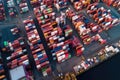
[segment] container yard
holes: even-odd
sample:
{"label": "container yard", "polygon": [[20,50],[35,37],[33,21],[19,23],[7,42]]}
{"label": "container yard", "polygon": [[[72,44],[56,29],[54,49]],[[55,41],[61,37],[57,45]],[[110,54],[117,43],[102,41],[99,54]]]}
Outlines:
{"label": "container yard", "polygon": [[76,80],[76,76],[81,74],[108,59],[119,53],[120,51],[120,0],[0,0],[0,80]]}

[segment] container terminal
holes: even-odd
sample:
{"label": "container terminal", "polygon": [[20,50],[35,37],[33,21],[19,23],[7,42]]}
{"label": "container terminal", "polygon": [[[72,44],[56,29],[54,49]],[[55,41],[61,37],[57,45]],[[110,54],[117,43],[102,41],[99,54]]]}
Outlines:
{"label": "container terminal", "polygon": [[119,54],[120,50],[120,0],[0,0],[0,80],[77,80],[76,76],[81,74],[97,65],[110,58],[115,55]]}

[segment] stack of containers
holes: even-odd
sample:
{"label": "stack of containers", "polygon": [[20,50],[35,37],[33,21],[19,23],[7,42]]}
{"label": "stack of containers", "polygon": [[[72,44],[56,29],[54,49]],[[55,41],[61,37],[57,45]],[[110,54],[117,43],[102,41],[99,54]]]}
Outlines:
{"label": "stack of containers", "polygon": [[38,0],[30,0],[30,2],[32,6],[33,7],[40,6],[40,1]]}
{"label": "stack of containers", "polygon": [[[25,68],[25,70],[24,70],[27,76],[25,77],[27,78],[31,76],[32,76],[31,67],[29,63],[28,55],[27,52],[26,45],[25,45],[23,37],[20,37],[15,40],[11,42],[8,42],[6,46],[8,52],[6,53],[10,53],[6,55],[9,57],[6,57],[6,60],[9,71],[10,70],[20,66],[24,66]],[[12,30],[11,28],[11,31],[13,34],[14,35],[18,33],[20,33],[15,29],[17,28],[13,28]],[[17,73],[15,76],[18,75]]]}
{"label": "stack of containers", "polygon": [[7,0],[7,5],[9,14],[11,17],[16,16],[17,13],[16,12],[15,5],[13,0]]}
{"label": "stack of containers", "polygon": [[95,3],[90,5],[87,7],[87,12],[95,21],[96,22],[101,26],[103,30],[107,30],[112,27],[118,23],[118,18],[116,18],[112,15],[111,14],[111,10],[107,10],[103,7],[99,7],[98,4]]}
{"label": "stack of containers", "polygon": [[67,8],[68,4],[68,0],[61,0],[57,1],[59,0],[54,0],[54,5],[57,9],[58,11],[63,9],[66,8]]}
{"label": "stack of containers", "polygon": [[2,0],[0,0],[0,21],[5,19],[5,13],[3,4]]}
{"label": "stack of containers", "polygon": [[25,66],[29,65],[28,56],[27,55],[27,51],[25,47],[24,41],[22,37],[21,37],[17,39],[12,42],[8,42],[8,45],[10,49],[11,52],[12,50],[12,54],[6,58],[8,62],[7,64],[10,69],[12,69],[18,66],[23,65],[27,65]]}
{"label": "stack of containers", "polygon": [[44,5],[51,7],[53,6],[53,0],[42,0],[41,3],[42,1]]}
{"label": "stack of containers", "polygon": [[74,4],[74,8],[78,11],[85,8],[90,4],[91,0],[81,0],[72,2]]}
{"label": "stack of containers", "polygon": [[0,80],[4,80],[6,78],[5,73],[2,62],[0,59]]}
{"label": "stack of containers", "polygon": [[[70,47],[69,49],[69,45],[71,41],[69,40],[65,40],[65,37],[62,30],[58,25],[57,27],[57,21],[56,23],[54,16],[55,18],[55,13],[54,13],[52,8],[44,8],[42,12],[41,9],[39,7],[35,7],[37,8],[34,8],[34,14],[35,14],[40,26],[42,27],[40,27],[44,34],[44,36],[47,42],[52,54],[54,60],[58,59],[56,60],[60,63],[70,58],[71,56],[69,53]],[[40,5],[43,6],[45,5]],[[67,31],[66,34],[67,36]],[[68,32],[69,34],[69,31]]]}
{"label": "stack of containers", "polygon": [[14,28],[12,28],[11,31],[13,35],[17,35],[19,33],[19,29],[16,27]]}
{"label": "stack of containers", "polygon": [[17,0],[17,4],[19,5],[20,9],[20,13],[25,13],[29,11],[29,10],[26,0]]}
{"label": "stack of containers", "polygon": [[16,37],[16,39],[12,41],[5,41],[4,44],[5,48],[4,48],[7,54],[8,53],[10,53],[6,55],[6,62],[9,69],[12,69],[21,65],[29,66],[29,63],[27,53],[27,48],[26,50],[25,45],[23,37],[20,37],[19,34],[19,29],[16,27],[12,28],[11,31],[12,35],[17,35],[12,37]]}
{"label": "stack of containers", "polygon": [[88,26],[91,30],[93,32],[99,32],[99,33],[103,31],[99,25],[93,23],[89,23]]}
{"label": "stack of containers", "polygon": [[120,0],[115,0],[112,4],[113,7],[117,9],[120,14]]}
{"label": "stack of containers", "polygon": [[95,36],[91,36],[90,34],[92,34],[91,31],[94,32],[98,32],[96,33],[102,32],[102,28],[98,25],[94,24],[96,23],[91,22],[84,16],[80,14],[75,14],[73,11],[68,9],[67,11],[66,9],[66,14],[68,17],[72,22],[75,28],[78,32],[84,44],[89,44],[93,41],[97,41],[101,43],[99,44],[103,44],[106,43],[106,40],[102,39],[100,35],[98,39],[98,36],[97,35],[99,34],[93,33]]}
{"label": "stack of containers", "polygon": [[74,49],[75,47],[76,56],[78,56],[82,55],[82,54],[84,50],[84,48],[82,44],[81,44],[79,39],[75,36],[73,36],[72,45]]}
{"label": "stack of containers", "polygon": [[120,0],[102,0],[103,2],[110,6],[112,6],[117,9],[120,14]]}
{"label": "stack of containers", "polygon": [[66,38],[67,37],[71,36],[73,31],[69,25],[64,26],[62,29],[64,30],[64,34]]}
{"label": "stack of containers", "polygon": [[[117,0],[102,0],[103,2],[110,6],[114,1],[117,1]],[[118,1],[119,1],[119,0]]]}
{"label": "stack of containers", "polygon": [[51,72],[51,68],[49,63],[48,58],[45,51],[42,42],[41,44],[41,40],[35,25],[33,19],[29,18],[31,19],[27,19],[22,22],[25,24],[25,28],[27,33],[28,41],[30,45],[30,49],[32,50],[32,54],[34,58],[36,65],[37,69],[42,71],[43,72],[43,76],[49,75],[47,74]]}
{"label": "stack of containers", "polygon": [[67,11],[66,9],[66,14],[69,19],[71,19],[72,22],[75,28],[78,32],[80,36],[83,41],[84,44],[90,44],[92,40],[90,35],[89,35],[91,31],[90,28],[88,28],[86,24],[83,20],[83,15],[78,14],[78,15],[73,12],[73,11],[68,9]]}

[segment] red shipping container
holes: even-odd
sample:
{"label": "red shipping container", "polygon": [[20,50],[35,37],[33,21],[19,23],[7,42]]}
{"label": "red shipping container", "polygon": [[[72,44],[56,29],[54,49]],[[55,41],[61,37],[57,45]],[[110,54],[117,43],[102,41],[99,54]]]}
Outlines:
{"label": "red shipping container", "polygon": [[51,67],[50,67],[46,69],[46,72],[49,73],[51,72]]}

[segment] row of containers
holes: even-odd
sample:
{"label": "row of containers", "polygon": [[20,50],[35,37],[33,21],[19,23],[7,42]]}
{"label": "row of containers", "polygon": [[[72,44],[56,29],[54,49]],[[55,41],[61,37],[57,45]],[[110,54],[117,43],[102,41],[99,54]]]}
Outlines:
{"label": "row of containers", "polygon": [[105,3],[109,6],[112,6],[116,8],[116,10],[117,8],[119,12],[120,10],[119,6],[120,8],[120,0],[70,0],[74,7],[77,11],[81,10],[85,8],[87,8],[87,6],[94,2],[95,3],[96,1],[96,3],[100,2],[104,2]]}
{"label": "row of containers", "polygon": [[6,3],[7,1],[7,6],[9,15],[12,17],[18,16],[17,15],[17,11],[15,7],[15,4],[13,0],[7,0]]}
{"label": "row of containers", "polygon": [[70,8],[66,10],[66,14],[67,16],[71,21],[74,26],[74,27],[78,32],[84,44],[89,44],[93,41],[97,41],[101,43],[99,44],[105,44],[106,42],[106,40],[102,38],[99,34],[100,33],[105,30],[107,30],[111,28],[119,23],[119,19],[117,18],[114,17],[116,16],[111,15],[111,10],[108,10],[103,7],[99,7],[99,4],[98,3],[94,3],[89,5],[88,6],[86,12],[95,22],[90,21],[90,20],[81,13],[79,14],[77,14],[71,9]]}
{"label": "row of containers", "polygon": [[[31,3],[33,7],[34,13],[37,19],[40,26],[40,28],[44,34],[44,36],[46,40],[48,46],[51,51],[52,52],[50,52],[53,57],[53,60],[55,60],[59,63],[63,62],[71,57],[70,49],[74,48],[75,46],[75,52],[77,55],[81,55],[81,54],[84,50],[84,48],[82,44],[81,44],[79,40],[75,35],[73,38],[73,32],[71,28],[71,26],[67,25],[65,21],[65,17],[67,16],[72,22],[75,28],[80,35],[84,44],[90,44],[93,40],[101,42],[99,43],[101,44],[105,44],[106,42],[106,40],[102,39],[102,37],[98,34],[94,35],[96,36],[91,36],[92,32],[96,33],[96,32],[98,33],[103,31],[103,29],[98,25],[89,21],[86,17],[81,14],[77,14],[70,10],[73,10],[71,9],[66,10],[66,14],[61,14],[61,15],[56,17],[57,14],[56,14],[51,6],[46,6],[46,3],[44,2],[35,1],[31,0]],[[58,21],[57,20],[57,19],[63,19]],[[70,47],[72,44],[72,48]]]}
{"label": "row of containers", "polygon": [[53,0],[41,0],[43,1],[35,0],[30,0],[31,4],[33,7],[37,7],[41,5],[42,4],[46,5],[47,6],[51,7],[55,6],[58,11],[62,10],[66,8],[67,8],[68,2],[70,1],[66,0],[59,0],[61,1]]}
{"label": "row of containers", "polygon": [[[18,11],[22,14],[25,13],[29,11],[29,9],[26,0],[6,0],[6,1],[2,0],[0,1],[0,20],[5,20],[5,10],[4,10],[4,7],[6,8],[7,11],[8,11],[9,16],[11,16],[11,17],[16,17],[18,15]],[[16,6],[18,6],[18,11],[17,11],[17,7]],[[6,3],[3,5],[3,3]],[[4,6],[5,5],[5,6]]]}
{"label": "row of containers", "polygon": [[[60,63],[70,58],[71,57],[70,50],[70,45],[73,44],[73,48],[75,48],[76,53],[77,51],[77,56],[81,55],[84,49],[78,38],[75,36],[71,37],[72,33],[72,30],[69,25],[65,25],[65,26],[61,28],[61,27],[57,25],[58,23],[53,19],[52,23],[50,19],[53,18],[55,13],[53,12],[52,8],[45,8],[45,9],[42,13],[44,12],[44,14],[39,13],[40,10],[37,6],[35,9],[34,7],[34,12],[37,18],[37,19],[41,18],[42,19],[38,20],[39,23],[40,27],[45,34],[44,33],[45,38],[48,43],[49,49],[50,47],[51,52],[50,52],[53,57],[53,59],[58,61]],[[15,27],[11,29],[11,32],[13,36],[17,36],[17,38],[13,41],[9,41],[9,40],[4,42],[5,49],[4,47],[3,50],[3,51],[7,53],[9,53],[7,57],[6,58],[7,67],[10,69],[13,69],[19,66],[24,65],[26,70],[25,70],[27,74],[25,75],[29,76],[27,77],[32,76],[31,66],[30,65],[28,57],[28,51],[27,51],[24,38],[20,36],[20,30],[16,27]],[[23,21],[27,34],[28,42],[30,46],[31,51],[35,61],[37,69],[40,71],[42,71],[43,75],[44,76],[49,75],[47,74],[51,72],[50,62],[49,64],[48,58],[44,49],[44,47],[42,43],[41,44],[41,40],[35,25],[33,19],[29,18]],[[14,6],[13,3],[14,5],[13,1],[7,1],[8,5]],[[45,15],[46,13],[49,18],[45,18]],[[22,0],[21,0],[16,3],[20,4]],[[49,23],[47,24],[46,25],[46,20]],[[42,6],[44,6],[43,4]],[[45,24],[44,22],[45,20]],[[42,28],[41,26],[42,24]],[[36,10],[38,11],[35,11]],[[48,26],[50,27],[47,27]]]}
{"label": "row of containers", "polygon": [[16,39],[12,41],[8,40],[9,41],[4,41],[4,46],[6,47],[2,48],[2,51],[4,55],[2,56],[6,55],[5,63],[7,64],[7,69],[10,70],[14,69],[15,68],[20,66],[24,66],[25,68],[25,72],[27,77],[25,78],[29,79],[30,76],[33,76],[32,71],[30,70],[32,70],[29,62],[28,55],[28,54],[25,43],[24,38],[20,36],[20,30],[15,26],[13,29],[12,27],[10,31],[11,31],[10,35],[11,33],[13,37],[14,36]]}
{"label": "row of containers", "polygon": [[16,16],[18,12],[17,13],[16,6],[18,6],[18,9],[21,14],[25,13],[29,11],[28,5],[26,0],[7,0],[7,5],[9,14],[11,17]]}
{"label": "row of containers", "polygon": [[[77,53],[77,55],[81,55],[84,49],[82,44],[80,43],[79,39],[75,36],[73,36],[72,32],[73,32],[70,25],[64,24],[67,22],[64,22],[65,17],[64,17],[61,15],[57,17],[56,16],[56,14],[51,6],[46,6],[44,2],[40,2],[42,3],[40,5],[37,0],[35,4],[34,2],[34,5],[32,0],[31,3],[33,7],[34,13],[37,19],[40,26],[40,28],[44,34],[44,36],[46,40],[48,46],[51,52],[50,52],[53,58],[53,60],[55,60],[59,63],[60,63],[70,58],[71,58],[71,51],[70,53],[71,46],[72,44],[72,48],[75,48],[75,50]],[[55,19],[59,19],[62,18],[62,20],[57,22],[57,20]],[[33,6],[36,4],[38,4],[38,6]]]}
{"label": "row of containers", "polygon": [[5,19],[5,12],[2,0],[0,2],[0,21]]}
{"label": "row of containers", "polygon": [[29,18],[23,21],[23,23],[24,23],[27,34],[28,41],[30,46],[30,48],[32,52],[32,54],[34,58],[34,60],[36,64],[37,69],[43,73],[43,76],[49,75],[47,74],[51,72],[51,68],[48,60],[48,57],[45,50],[44,51],[44,47],[42,43],[41,44],[41,40],[35,25],[33,19]]}
{"label": "row of containers", "polygon": [[116,25],[119,21],[118,22],[118,18],[114,18],[116,17],[111,14],[111,10],[110,9],[108,10],[103,7],[99,7],[99,4],[95,3],[90,5],[87,7],[87,12],[89,15],[89,16],[93,18],[95,22],[99,24],[102,28],[103,30],[107,30],[111,28]]}
{"label": "row of containers", "polygon": [[16,0],[18,7],[19,5],[19,10],[21,14],[24,13],[28,12],[29,10],[28,5],[26,0]]}
{"label": "row of containers", "polygon": [[[49,6],[45,6],[49,4],[45,4],[48,2],[42,2],[31,0],[32,8],[33,6],[34,15],[35,15],[39,25],[39,28],[37,29],[41,29],[43,33],[45,39],[47,43],[47,45],[50,50],[49,55],[51,55],[53,60],[57,61],[59,63],[63,62],[68,59],[71,58],[71,51],[69,51],[74,49],[77,56],[81,55],[84,50],[84,48],[82,44],[81,44],[79,39],[74,34],[73,36],[73,32],[70,25],[64,24],[67,22],[64,22],[64,18],[61,14],[60,16],[56,17],[56,14],[53,9],[51,5],[50,7],[50,3]],[[62,21],[58,22],[57,23],[56,18],[58,19],[62,18]]]}
{"label": "row of containers", "polygon": [[[62,0],[58,2],[55,0],[52,1],[50,0],[45,1],[47,0],[43,0],[43,3],[47,5],[48,6],[52,6],[52,3],[54,3],[54,5],[57,9],[58,11],[62,9],[67,7],[68,1],[66,0],[67,1]],[[15,7],[15,1],[13,0],[7,0],[7,5],[8,11],[10,16],[12,17],[17,15],[17,11]],[[91,2],[92,1],[84,1],[86,2],[80,1],[70,1],[73,3],[74,7],[77,11],[87,7]],[[29,11],[29,10],[26,0],[18,0],[16,1],[18,6],[19,6],[20,13],[25,13]],[[118,11],[119,13],[119,8],[120,4],[119,6],[119,0],[113,0],[109,1],[105,0],[101,0],[104,2],[108,5],[110,5],[114,7],[116,7],[116,8]],[[1,20],[3,20],[5,18],[4,14],[5,16],[4,7],[3,9],[3,4],[2,0],[1,0],[0,4],[1,2],[1,10],[2,12],[0,13],[4,16],[1,16]],[[31,4],[34,6],[38,6],[40,3],[40,1],[36,0],[31,0]]]}
{"label": "row of containers", "polygon": [[93,41],[97,41],[101,43],[99,44],[105,44],[106,42],[106,40],[105,39],[101,39],[103,38],[98,34],[103,31],[101,27],[98,25],[88,20],[90,19],[86,18],[83,14],[78,14],[74,13],[74,11],[70,9],[68,9],[67,11],[66,9],[66,14],[69,19],[70,19],[73,24],[75,29],[76,29],[79,34],[79,35],[82,40],[84,44],[88,45]]}
{"label": "row of containers", "polygon": [[5,80],[6,78],[5,71],[3,67],[3,62],[1,58],[0,60],[0,80]]}
{"label": "row of containers", "polygon": [[[10,33],[11,31],[10,35],[12,32],[12,36],[16,37],[15,38],[13,41],[9,40],[8,41],[4,41],[4,46],[6,47],[2,48],[3,53],[6,54],[5,60],[7,65],[8,70],[10,70],[10,71],[20,66],[24,66],[25,76],[26,74],[26,79],[30,79],[30,80],[32,79],[34,75],[33,76],[32,69],[33,69],[30,64],[30,63],[29,59],[30,60],[28,56],[31,53],[27,53],[29,52],[26,45],[29,44],[30,46],[31,51],[35,61],[37,69],[43,73],[43,76],[49,75],[47,74],[51,72],[51,68],[49,64],[48,58],[45,51],[42,43],[41,42],[40,36],[39,36],[35,25],[33,21],[33,19],[27,19],[23,21],[25,28],[27,33],[28,43],[25,43],[25,39],[20,35],[21,32],[19,28],[15,26],[14,28],[11,28]],[[3,78],[6,76],[2,75],[1,74],[1,78]],[[1,64],[1,71],[3,71],[2,66]],[[11,74],[10,75],[11,77]]]}
{"label": "row of containers", "polygon": [[120,0],[108,0],[110,1],[106,0],[101,0],[109,6],[112,6],[117,9],[117,10],[120,14]]}
{"label": "row of containers", "polygon": [[[65,34],[66,36],[66,37],[70,35],[72,31],[71,29],[71,32],[64,34],[63,33],[62,28],[61,30],[60,26],[58,26],[56,21],[54,19],[52,22],[52,17],[55,16],[51,14],[55,14],[52,10],[52,8],[48,8],[43,11],[44,12],[42,16],[42,13],[39,13],[40,9],[38,8],[34,8],[34,12],[37,18],[37,19],[39,22],[40,27],[44,34],[44,36],[47,42],[50,49],[51,49],[52,57],[53,55],[55,60],[56,58],[58,62],[62,62],[67,59],[70,58],[69,49],[70,51],[69,44],[70,41],[65,39]],[[66,25],[66,31],[68,28],[68,30],[70,29],[69,24],[67,27]],[[49,18],[45,18],[45,16],[43,15],[47,15],[48,17]],[[45,21],[45,23],[40,23],[43,21]]]}

